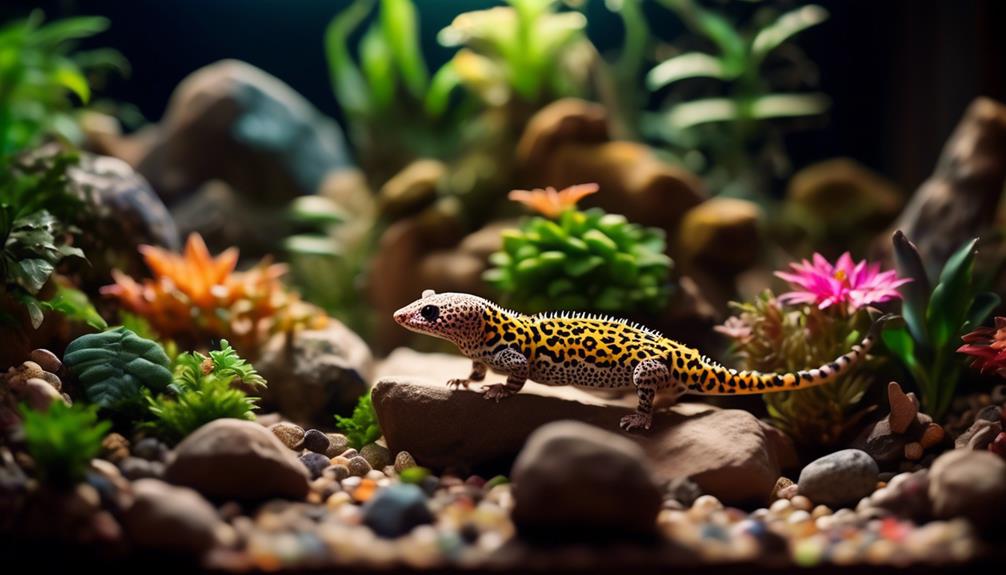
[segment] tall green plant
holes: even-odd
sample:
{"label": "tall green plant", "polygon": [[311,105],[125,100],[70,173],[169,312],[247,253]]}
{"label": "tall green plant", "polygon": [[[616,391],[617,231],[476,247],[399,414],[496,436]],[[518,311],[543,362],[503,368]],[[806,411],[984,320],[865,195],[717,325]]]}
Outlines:
{"label": "tall green plant", "polygon": [[[784,166],[788,163],[781,145],[781,134],[769,121],[792,117],[817,116],[827,111],[829,98],[819,93],[777,91],[775,79],[766,72],[764,64],[774,52],[785,45],[791,52],[797,49],[789,42],[799,33],[825,21],[829,14],[821,6],[810,4],[782,13],[768,7],[752,22],[767,21],[764,25],[754,23],[742,28],[720,12],[705,7],[696,0],[658,0],[661,4],[675,13],[692,34],[711,47],[710,51],[690,51],[678,54],[658,64],[647,75],[647,85],[652,90],[662,90],[695,79],[715,80],[720,84],[706,97],[693,98],[693,92],[672,91],[665,111],[661,113],[654,135],[667,141],[674,149],[682,152],[697,149],[706,154],[706,165],[718,188],[725,186],[739,195],[756,195],[756,161],[767,156],[773,166]],[[811,77],[807,72],[800,74],[790,66],[790,76]],[[807,66],[806,58],[799,58]]]}
{"label": "tall green plant", "polygon": [[88,76],[109,69],[124,71],[129,67],[120,54],[112,50],[75,51],[76,41],[93,36],[107,29],[109,24],[106,18],[92,17],[70,18],[45,24],[42,11],[34,11],[28,18],[0,27],[0,158],[38,144],[44,135],[57,135],[77,142],[82,138],[74,114],[79,105],[89,103],[92,95]]}
{"label": "tall green plant", "polygon": [[950,406],[964,362],[955,351],[961,344],[961,336],[984,322],[1001,301],[997,294],[979,291],[974,271],[977,238],[961,246],[947,261],[941,270],[926,269],[915,245],[899,230],[893,236],[894,253],[899,275],[914,280],[900,288],[904,301],[902,314],[905,320],[904,327],[886,330],[883,334],[883,341],[909,372],[920,392],[923,406],[935,418],[942,417]]}

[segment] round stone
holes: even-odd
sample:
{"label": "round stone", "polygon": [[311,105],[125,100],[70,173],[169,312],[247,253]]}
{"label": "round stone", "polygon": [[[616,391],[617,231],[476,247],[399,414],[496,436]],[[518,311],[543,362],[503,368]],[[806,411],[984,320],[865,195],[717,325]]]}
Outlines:
{"label": "round stone", "polygon": [[395,456],[394,465],[394,470],[399,473],[406,469],[417,466],[416,461],[410,453],[406,451],[401,451]]}
{"label": "round stone", "polygon": [[292,450],[301,450],[302,444],[305,434],[304,430],[300,426],[287,422],[280,422],[270,426],[269,429],[285,446]]}
{"label": "round stone", "polygon": [[406,534],[419,525],[427,524],[433,522],[433,516],[426,504],[426,496],[422,489],[410,484],[396,484],[380,490],[366,502],[363,508],[363,522],[379,536],[387,538],[395,538]]}
{"label": "round stone", "polygon": [[330,439],[326,434],[316,429],[309,429],[303,436],[303,448],[315,453],[325,455],[328,451],[330,447]]}
{"label": "round stone", "polygon": [[797,485],[799,494],[806,496],[814,503],[836,507],[851,504],[872,492],[877,485],[879,471],[876,461],[865,452],[857,449],[846,449],[824,456],[807,465],[801,472]]}
{"label": "round stone", "polygon": [[303,454],[299,457],[300,460],[307,468],[312,478],[317,478],[321,476],[323,471],[330,465],[329,459],[323,455],[318,453],[309,451]]}
{"label": "round stone", "polygon": [[325,454],[330,457],[329,458],[341,455],[349,448],[349,440],[345,435],[338,433],[328,433],[327,437],[329,441],[329,447]]}
{"label": "round stone", "polygon": [[374,469],[380,469],[391,463],[391,452],[385,447],[376,443],[372,443],[365,446],[361,449],[360,454]]}
{"label": "round stone", "polygon": [[365,476],[372,468],[367,460],[361,456],[357,455],[349,460],[347,467],[351,475],[359,477]]}

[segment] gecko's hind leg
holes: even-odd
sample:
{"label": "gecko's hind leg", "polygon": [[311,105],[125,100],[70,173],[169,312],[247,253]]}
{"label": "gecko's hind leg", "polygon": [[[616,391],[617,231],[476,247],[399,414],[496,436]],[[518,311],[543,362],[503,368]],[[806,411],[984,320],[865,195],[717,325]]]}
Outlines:
{"label": "gecko's hind leg", "polygon": [[639,363],[633,371],[633,383],[636,389],[638,400],[636,412],[623,417],[620,421],[620,428],[626,431],[649,430],[652,424],[653,403],[657,390],[667,385],[670,379],[670,374],[666,365],[662,360],[650,359]]}
{"label": "gecko's hind leg", "polygon": [[484,380],[487,370],[487,366],[485,363],[475,360],[472,364],[472,369],[468,377],[463,379],[459,378],[451,379],[446,383],[449,388],[456,389],[462,387],[467,389],[472,382],[479,382]]}

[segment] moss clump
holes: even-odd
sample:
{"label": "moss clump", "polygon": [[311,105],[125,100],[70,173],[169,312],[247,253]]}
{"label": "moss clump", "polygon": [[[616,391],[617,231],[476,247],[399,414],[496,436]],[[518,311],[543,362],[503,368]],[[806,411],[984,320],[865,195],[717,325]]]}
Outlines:
{"label": "moss clump", "polygon": [[361,395],[350,417],[335,416],[339,430],[345,435],[349,441],[350,446],[358,450],[380,438],[382,434],[379,425],[369,392]]}
{"label": "moss clump", "polygon": [[23,427],[24,437],[28,452],[34,461],[38,478],[45,483],[62,486],[71,485],[83,479],[90,461],[100,453],[102,439],[112,426],[107,422],[97,420],[97,406],[69,406],[61,401],[56,401],[45,411],[34,411],[22,405]]}

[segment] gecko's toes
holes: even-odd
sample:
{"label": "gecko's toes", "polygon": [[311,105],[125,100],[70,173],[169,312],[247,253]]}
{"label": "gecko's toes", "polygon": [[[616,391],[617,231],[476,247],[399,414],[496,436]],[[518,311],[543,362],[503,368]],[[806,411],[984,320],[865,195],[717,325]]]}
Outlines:
{"label": "gecko's toes", "polygon": [[505,384],[494,384],[483,386],[482,392],[486,399],[498,402],[502,399],[508,397],[513,394],[507,387]]}
{"label": "gecko's toes", "polygon": [[629,432],[640,430],[647,431],[650,429],[652,422],[652,415],[650,415],[639,413],[632,413],[621,418],[619,426],[623,430]]}
{"label": "gecko's toes", "polygon": [[447,386],[452,389],[457,389],[462,387],[465,389],[469,389],[470,380],[466,379],[455,378],[448,381]]}

